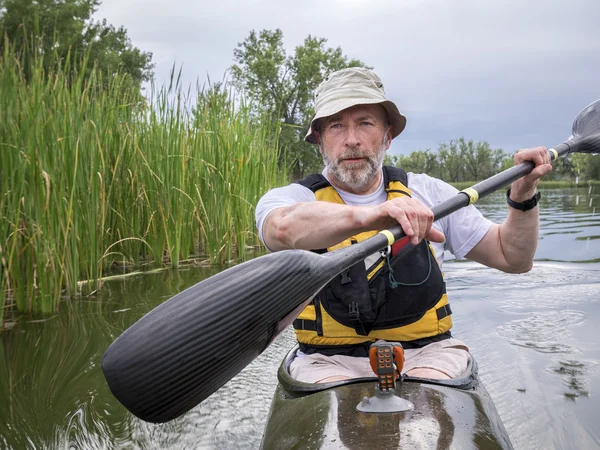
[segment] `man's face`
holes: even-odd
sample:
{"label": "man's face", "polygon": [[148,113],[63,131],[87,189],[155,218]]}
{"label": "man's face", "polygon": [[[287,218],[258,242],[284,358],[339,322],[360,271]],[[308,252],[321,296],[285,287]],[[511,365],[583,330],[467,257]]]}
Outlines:
{"label": "man's face", "polygon": [[385,154],[390,144],[392,132],[391,127],[387,122],[387,117],[385,111],[381,105],[358,105],[342,111],[335,115],[324,119],[320,129],[319,142],[319,147],[329,174],[337,180],[345,190],[356,193],[363,193],[369,190],[375,182],[379,180],[377,176],[382,165]]}

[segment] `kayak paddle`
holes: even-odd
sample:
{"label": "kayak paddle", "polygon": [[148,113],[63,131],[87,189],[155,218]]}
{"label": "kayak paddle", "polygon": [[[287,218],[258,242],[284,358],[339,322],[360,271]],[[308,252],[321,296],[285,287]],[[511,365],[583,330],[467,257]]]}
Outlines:
{"label": "kayak paddle", "polygon": [[[144,421],[159,423],[170,421],[196,406],[226,383],[257,357],[296,317],[322,287],[343,271],[405,236],[399,224],[360,243],[322,255],[304,250],[287,250],[265,255],[225,270],[181,292],[143,316],[112,343],[102,357],[102,368],[112,393],[130,411]],[[529,173],[534,167],[533,162],[525,162],[480,182],[432,208],[436,221],[468,205]],[[582,111],[574,121],[570,139],[549,150],[552,160],[572,152],[600,153],[600,99]]]}

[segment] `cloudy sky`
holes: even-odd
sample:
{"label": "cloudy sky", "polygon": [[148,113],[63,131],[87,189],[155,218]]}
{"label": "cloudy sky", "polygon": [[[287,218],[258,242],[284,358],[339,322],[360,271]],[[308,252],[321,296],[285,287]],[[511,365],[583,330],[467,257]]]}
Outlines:
{"label": "cloudy sky", "polygon": [[558,144],[568,137],[572,120],[580,110],[600,96],[600,0],[238,0],[104,0],[95,17],[125,27],[135,46],[154,54],[156,81],[163,83],[173,65],[183,65],[184,83],[194,85],[207,79],[222,80],[233,61],[233,49],[254,30],[281,28],[289,53],[309,35],[327,38],[329,47],[341,47],[346,56],[359,59],[373,67],[383,79],[386,92],[408,119],[406,131],[394,140],[391,153],[409,153],[420,148],[436,149],[438,144],[459,137],[487,141],[510,152],[529,146]]}

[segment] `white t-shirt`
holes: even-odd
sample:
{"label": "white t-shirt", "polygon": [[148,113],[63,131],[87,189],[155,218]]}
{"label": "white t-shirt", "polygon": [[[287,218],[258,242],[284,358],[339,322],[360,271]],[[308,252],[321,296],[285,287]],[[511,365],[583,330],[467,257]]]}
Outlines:
{"label": "white t-shirt", "polygon": [[[483,238],[493,223],[486,218],[472,205],[461,209],[435,222],[433,226],[445,235],[446,239],[444,243],[431,243],[441,268],[444,257],[444,251],[448,250],[460,260]],[[287,186],[270,190],[259,201],[256,208],[256,221],[260,239],[264,243],[262,232],[263,223],[268,214],[278,208],[288,206],[298,202],[307,202],[316,201],[315,194],[309,189],[297,183],[293,183]],[[456,195],[459,191],[450,185],[442,181],[424,174],[415,174],[408,172],[408,186],[412,193],[412,197],[417,199],[430,208]],[[346,204],[356,206],[376,205],[387,201],[387,196],[382,181],[375,192],[365,195],[355,195],[336,188],[341,198]],[[326,168],[322,174],[327,178]]]}

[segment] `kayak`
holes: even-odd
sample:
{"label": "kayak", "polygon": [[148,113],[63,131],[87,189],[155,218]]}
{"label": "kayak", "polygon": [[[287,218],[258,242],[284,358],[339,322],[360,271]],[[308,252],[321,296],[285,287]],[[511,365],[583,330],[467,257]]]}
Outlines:
{"label": "kayak", "polygon": [[262,440],[261,448],[265,450],[304,449],[421,449],[512,449],[508,435],[490,396],[480,381],[477,372],[477,364],[472,357],[467,369],[459,378],[448,380],[436,380],[403,376],[403,381],[396,384],[395,395],[415,405],[412,410],[401,412],[361,412],[357,408],[370,398],[376,397],[378,393],[378,377],[362,378],[329,383],[315,384],[299,382],[290,376],[289,367],[298,349],[297,345],[287,354],[278,370],[278,385],[274,395]]}

